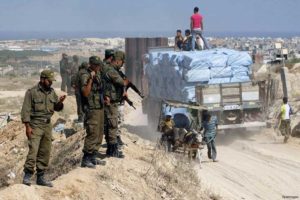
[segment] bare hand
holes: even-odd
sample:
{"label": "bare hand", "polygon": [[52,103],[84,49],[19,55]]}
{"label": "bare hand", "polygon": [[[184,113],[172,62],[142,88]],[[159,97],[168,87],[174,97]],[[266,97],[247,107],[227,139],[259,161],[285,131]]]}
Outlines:
{"label": "bare hand", "polygon": [[124,79],[124,85],[127,86],[128,85],[130,81],[128,79]]}
{"label": "bare hand", "polygon": [[123,95],[123,97],[128,97],[128,96],[127,92],[124,92]]}
{"label": "bare hand", "polygon": [[91,74],[91,78],[93,79],[95,77],[96,73],[97,72],[93,71],[89,74]]}
{"label": "bare hand", "polygon": [[32,129],[29,125],[27,126],[26,127],[26,135],[28,139],[30,139],[33,133],[32,134]]}
{"label": "bare hand", "polygon": [[110,105],[110,98],[106,96],[105,95],[104,100],[105,105]]}
{"label": "bare hand", "polygon": [[60,103],[64,103],[62,102],[66,99],[66,95],[64,95],[60,97],[59,100]]}

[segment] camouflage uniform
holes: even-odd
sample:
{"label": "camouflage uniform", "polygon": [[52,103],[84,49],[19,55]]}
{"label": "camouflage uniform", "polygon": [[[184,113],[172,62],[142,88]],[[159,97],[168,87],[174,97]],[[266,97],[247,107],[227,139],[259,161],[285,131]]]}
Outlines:
{"label": "camouflage uniform", "polygon": [[62,56],[62,58],[60,62],[60,72],[62,80],[61,87],[61,91],[62,91],[66,92],[66,88],[68,79],[68,74],[67,76],[68,72],[67,71],[69,66],[67,54],[63,53]]}
{"label": "camouflage uniform", "polygon": [[80,82],[80,78],[81,76],[85,71],[88,67],[88,63],[85,62],[80,65],[78,70],[76,74],[72,77],[71,84],[75,91],[75,95],[76,99],[77,108],[78,122],[82,122],[84,119],[84,115],[82,103],[82,97],[80,87],[81,83]]}
{"label": "camouflage uniform", "polygon": [[[49,91],[44,90],[40,84],[39,84],[26,91],[21,113],[21,118],[23,123],[28,123],[32,129],[32,134],[30,138],[28,138],[29,151],[25,162],[24,169],[25,173],[33,174],[36,166],[37,174],[43,174],[46,169],[47,169],[49,162],[52,143],[52,130],[51,117],[55,111],[61,111],[63,108],[63,104],[59,102],[58,97],[52,87]],[[46,78],[54,80],[54,73],[49,70],[44,70],[41,74],[41,78]]]}
{"label": "camouflage uniform", "polygon": [[122,98],[124,90],[124,81],[123,79],[115,69],[112,63],[109,65],[105,65],[104,69],[103,70],[103,80],[105,80],[105,90],[104,95],[110,98],[110,105],[106,105],[105,108],[105,120],[106,126],[105,130],[108,137],[108,144],[107,155],[119,157],[119,155],[114,155],[114,153],[118,154],[117,139],[118,129],[118,106],[122,100]]}
{"label": "camouflage uniform", "polygon": [[[104,117],[103,102],[104,104],[103,97],[103,83],[101,77],[101,73],[98,71],[92,81],[92,86],[91,91],[87,97],[82,96],[83,100],[83,104],[85,115],[85,119],[86,135],[83,149],[84,155],[82,165],[84,168],[85,162],[91,162],[96,166],[95,159],[102,142],[103,136]],[[92,72],[91,68],[81,70],[80,82],[81,84],[81,90],[83,91],[88,84],[91,78],[91,72]],[[95,65],[104,66],[99,57],[93,56],[90,59],[90,63],[94,63]],[[89,167],[94,167],[92,166],[86,166]]]}
{"label": "camouflage uniform", "polygon": [[[120,137],[121,132],[119,128],[122,126],[124,119],[124,101],[123,101],[118,104],[118,125],[117,136],[117,140],[119,145],[123,145],[124,144],[122,140],[121,139],[121,135]],[[104,61],[106,65],[110,66],[111,64],[111,63],[107,58],[113,57],[115,53],[115,50],[111,49],[106,49],[105,52],[105,57]],[[106,138],[108,144],[108,131],[105,131],[106,135]],[[119,70],[115,68],[115,70],[120,71]],[[122,77],[120,73],[119,73],[120,75]],[[107,127],[106,125],[105,127]]]}
{"label": "camouflage uniform", "polygon": [[69,87],[68,92],[69,94],[73,94],[73,91],[70,89],[73,88],[74,90],[73,84],[73,80],[75,76],[76,76],[80,66],[79,63],[79,59],[77,55],[75,55],[73,56],[73,60],[70,64],[69,69],[69,75],[68,79],[69,83],[68,84],[72,87]]}

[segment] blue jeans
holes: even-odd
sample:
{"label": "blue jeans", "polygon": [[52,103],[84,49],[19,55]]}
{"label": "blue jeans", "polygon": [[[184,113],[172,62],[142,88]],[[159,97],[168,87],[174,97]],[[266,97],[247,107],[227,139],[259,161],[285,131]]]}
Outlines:
{"label": "blue jeans", "polygon": [[203,40],[204,44],[204,49],[210,49],[210,48],[205,38],[203,37],[202,32],[201,30],[192,30],[192,49],[194,52],[195,48],[196,35],[199,35],[202,40]]}
{"label": "blue jeans", "polygon": [[211,159],[216,160],[217,153],[215,143],[215,137],[213,137],[207,136],[209,137],[205,137],[205,141],[207,142],[208,154],[208,158]]}

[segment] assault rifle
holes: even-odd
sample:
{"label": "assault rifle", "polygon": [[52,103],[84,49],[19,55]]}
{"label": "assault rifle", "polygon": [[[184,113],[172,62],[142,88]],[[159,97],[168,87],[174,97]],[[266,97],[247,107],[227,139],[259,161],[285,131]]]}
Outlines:
{"label": "assault rifle", "polygon": [[[126,87],[126,91],[130,88],[134,91],[143,99],[144,98],[144,94],[143,96],[142,94],[136,86],[130,81],[129,81],[128,85]],[[121,71],[120,70],[118,71],[120,75],[124,80],[126,79],[128,80],[127,76]]]}

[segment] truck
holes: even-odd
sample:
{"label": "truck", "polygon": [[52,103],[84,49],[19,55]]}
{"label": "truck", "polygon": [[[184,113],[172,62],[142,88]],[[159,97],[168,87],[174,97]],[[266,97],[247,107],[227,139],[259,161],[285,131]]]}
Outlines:
{"label": "truck", "polygon": [[[266,113],[271,91],[269,86],[270,80],[253,80],[251,65],[247,66],[247,78],[232,74],[230,79],[224,77],[219,79],[212,77],[207,81],[204,75],[207,71],[205,67],[195,71],[193,66],[187,69],[184,65],[181,70],[174,62],[179,63],[178,58],[183,57],[187,57],[191,55],[195,56],[193,52],[171,52],[174,48],[166,47],[148,48],[148,54],[144,54],[142,84],[142,91],[145,96],[142,102],[143,112],[148,115],[148,120],[149,124],[156,126],[162,115],[162,102],[169,101],[175,101],[193,104],[203,107],[214,115],[218,117],[219,123],[219,128],[224,130],[240,128],[262,127],[266,126]],[[216,69],[224,69],[229,66],[228,61],[223,65],[216,64],[219,66],[210,68],[210,76],[212,71]],[[243,63],[239,57],[235,55],[236,59],[232,62],[239,63]],[[196,58],[195,63],[201,66],[201,59]],[[203,76],[205,80],[203,81],[196,78]],[[149,67],[154,69],[149,73]],[[231,60],[230,55],[226,59]],[[149,62],[155,62],[155,64],[149,64]],[[230,69],[234,71],[233,65]],[[206,51],[201,52],[206,55]],[[155,61],[149,61],[150,58]],[[176,72],[171,71],[174,68]],[[164,57],[168,57],[164,61]],[[245,69],[241,64],[241,68]],[[190,73],[193,69],[194,73]],[[163,69],[166,71],[159,71]],[[171,80],[176,79],[177,81]]]}

